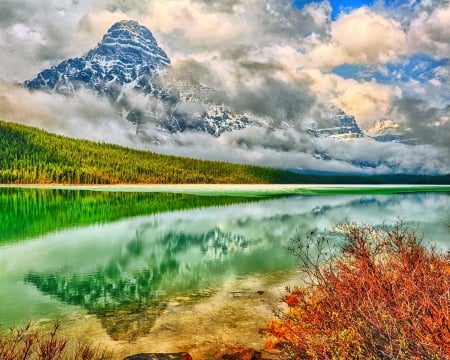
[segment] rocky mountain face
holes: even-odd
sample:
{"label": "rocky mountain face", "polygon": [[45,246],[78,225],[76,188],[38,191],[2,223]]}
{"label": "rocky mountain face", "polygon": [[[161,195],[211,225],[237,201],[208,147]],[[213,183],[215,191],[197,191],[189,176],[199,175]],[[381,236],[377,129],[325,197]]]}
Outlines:
{"label": "rocky mountain face", "polygon": [[[216,90],[201,83],[187,70],[170,72],[171,61],[166,53],[158,44],[150,30],[140,25],[135,21],[121,21],[111,27],[98,45],[83,56],[66,60],[51,68],[43,71],[32,79],[25,81],[23,85],[29,89],[60,93],[70,96],[81,88],[86,88],[98,94],[107,96],[120,115],[137,126],[137,132],[152,142],[154,138],[148,134],[155,131],[170,132],[179,132],[190,131],[205,132],[217,137],[226,132],[236,131],[251,126],[270,126],[270,120],[263,119],[251,113],[239,113],[223,102],[224,97]],[[377,141],[390,141],[403,142],[404,138],[391,132],[384,132],[372,135],[362,133],[354,117],[336,108],[330,107],[328,126],[320,128],[316,126],[305,129],[309,134],[318,137],[327,137],[345,140],[353,140],[367,136]]]}
{"label": "rocky mountain face", "polygon": [[418,144],[418,140],[402,133],[398,124],[391,120],[380,120],[374,123],[370,128],[363,132],[358,125],[354,116],[347,114],[340,109],[331,106],[328,120],[334,125],[329,127],[321,127],[313,126],[307,129],[310,134],[317,137],[325,137],[343,140],[354,140],[360,138],[364,138],[371,139],[378,142],[392,142],[413,145]]}
{"label": "rocky mountain face", "polygon": [[25,86],[31,89],[44,89],[55,92],[69,94],[74,92],[82,86],[110,95],[116,100],[120,99],[120,95],[127,89],[143,90],[147,93],[155,93],[154,83],[153,79],[159,71],[170,65],[170,60],[165,52],[158,45],[151,32],[134,21],[122,21],[113,25],[104,36],[101,42],[84,56],[63,61],[58,65],[50,69],[45,70],[32,79],[25,82]]}
{"label": "rocky mountain face", "polygon": [[[97,46],[82,57],[69,59],[50,69],[44,70],[34,78],[23,83],[27,88],[71,95],[83,87],[107,96],[123,117],[137,125],[137,133],[142,132],[149,126],[165,131],[173,132],[190,130],[206,132],[218,136],[224,132],[242,129],[248,126],[257,125],[257,118],[249,114],[238,114],[222,103],[208,101],[202,96],[205,92],[214,90],[185,79],[180,75],[175,85],[166,83],[165,70],[170,67],[171,61],[163,49],[159,47],[151,31],[134,21],[121,21],[111,27]],[[137,93],[146,100],[137,105],[132,96]]]}
{"label": "rocky mountain face", "polygon": [[413,145],[418,144],[418,140],[410,136],[405,135],[400,129],[400,125],[391,120],[379,120],[372,125],[367,131],[367,135],[371,137],[373,140],[381,142],[393,142]]}
{"label": "rocky mountain face", "polygon": [[364,137],[363,133],[357,124],[355,117],[347,114],[340,109],[332,107],[328,115],[329,121],[333,123],[333,126],[329,127],[320,128],[314,127],[308,129],[309,133],[317,137],[327,137],[339,139],[344,140],[352,140]]}

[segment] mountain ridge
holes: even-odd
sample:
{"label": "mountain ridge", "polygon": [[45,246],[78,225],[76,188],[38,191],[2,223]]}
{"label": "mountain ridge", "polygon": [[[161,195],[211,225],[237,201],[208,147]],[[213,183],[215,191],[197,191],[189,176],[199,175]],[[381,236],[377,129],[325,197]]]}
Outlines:
{"label": "mountain ridge", "polygon": [[[132,20],[123,20],[111,26],[99,44],[83,56],[66,60],[51,68],[43,71],[33,78],[24,82],[24,86],[33,90],[42,90],[70,95],[75,93],[82,86],[107,96],[120,114],[127,120],[137,125],[137,133],[145,133],[145,129],[148,124],[157,129],[171,132],[196,131],[205,132],[217,137],[223,133],[242,129],[249,126],[259,125],[259,120],[251,114],[242,114],[232,111],[226,104],[207,101],[196,95],[196,87],[202,88],[201,84],[195,85],[188,82],[189,89],[184,88],[172,89],[164,82],[164,71],[170,67],[171,61],[167,54],[158,44],[151,31]],[[133,92],[143,93],[149,101],[159,101],[158,112],[133,105],[129,98],[133,96]],[[198,111],[188,114],[180,110],[186,103],[197,107]]]}
{"label": "mountain ridge", "polygon": [[[186,63],[177,68],[173,66],[168,55],[158,44],[151,31],[132,20],[125,20],[112,25],[97,46],[90,50],[82,57],[68,59],[49,69],[43,71],[32,79],[26,81],[22,84],[29,89],[60,93],[70,96],[75,94],[79,88],[86,88],[107,98],[118,116],[134,124],[138,141],[159,145],[163,145],[171,141],[176,142],[170,135],[183,132],[212,135],[217,138],[227,133],[235,132],[252,127],[258,127],[268,131],[289,131],[289,127],[310,137],[327,138],[338,141],[367,141],[397,143],[408,145],[420,145],[419,141],[402,134],[395,123],[387,121],[381,122],[369,132],[361,130],[355,117],[332,105],[311,116],[312,127],[303,126],[305,119],[295,119],[290,123],[274,119],[262,112],[256,115],[243,106],[239,112],[232,106],[233,100],[223,91],[213,88],[211,84],[203,84],[198,77],[198,71],[192,71]],[[317,160],[342,162],[354,167],[370,170],[383,166],[385,172],[395,172],[399,164],[383,159],[366,160],[350,159],[339,154],[333,154],[319,145],[320,141],[306,154]],[[418,168],[411,171],[421,174],[422,170]],[[243,136],[251,134],[242,132]]]}
{"label": "mountain ridge", "polygon": [[150,77],[155,75],[158,71],[170,66],[170,60],[166,53],[158,45],[151,31],[135,22],[130,20],[116,23],[111,26],[98,45],[83,56],[66,60],[51,68],[43,71],[33,78],[24,82],[24,86],[31,89],[39,89],[62,93],[73,93],[79,86],[84,85],[101,93],[116,95],[117,101],[117,94],[113,94],[115,88],[125,85],[135,88],[147,89]]}
{"label": "mountain ridge", "polygon": [[[148,126],[160,131],[177,132],[191,131],[204,132],[217,137],[224,133],[244,129],[250,126],[271,126],[270,122],[251,113],[240,113],[221,101],[213,100],[215,89],[200,83],[189,74],[175,71],[175,79],[166,79],[166,72],[171,66],[171,61],[168,55],[158,44],[151,31],[134,20],[123,20],[112,25],[97,46],[87,52],[84,56],[68,59],[49,69],[44,70],[33,78],[24,82],[24,86],[30,89],[62,93],[68,95],[75,93],[82,85],[101,94],[107,95],[121,116],[137,126],[136,132],[144,135]],[[379,141],[390,141],[401,142],[403,138],[399,136],[370,136],[361,131],[354,116],[344,113],[341,109],[331,106],[326,120],[330,126],[306,128],[306,132],[315,137],[328,137],[343,140],[351,140],[366,137]],[[136,107],[131,100],[134,92],[143,93],[150,104],[153,100],[159,102],[155,110],[152,106]]]}

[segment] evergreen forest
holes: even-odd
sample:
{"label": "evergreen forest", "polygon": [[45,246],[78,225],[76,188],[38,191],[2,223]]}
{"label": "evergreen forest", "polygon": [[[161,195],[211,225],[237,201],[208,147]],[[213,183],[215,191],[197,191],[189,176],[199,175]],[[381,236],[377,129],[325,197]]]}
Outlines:
{"label": "evergreen forest", "polygon": [[300,174],[286,170],[214,161],[209,161],[161,154],[128,148],[117,145],[70,138],[49,133],[43,130],[10,122],[0,121],[0,183],[5,184],[207,184],[285,184],[290,183],[367,184],[450,184],[450,175],[435,176],[407,175],[359,176],[325,176],[310,174]]}

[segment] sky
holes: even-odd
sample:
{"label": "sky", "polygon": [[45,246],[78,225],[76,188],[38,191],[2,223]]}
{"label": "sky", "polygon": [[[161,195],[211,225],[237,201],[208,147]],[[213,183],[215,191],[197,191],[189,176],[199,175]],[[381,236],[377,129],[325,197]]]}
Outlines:
{"label": "sky", "polygon": [[[333,171],[382,173],[394,169],[401,172],[450,173],[450,1],[446,0],[224,0],[219,2],[208,0],[0,0],[0,118],[36,126],[65,135],[111,142],[168,153],[262,165]],[[80,56],[95,46],[113,23],[125,19],[134,19],[151,30],[160,45],[171,59],[173,70],[187,71],[198,81],[219,90],[236,110],[254,113],[270,122],[272,129],[250,128],[216,138],[203,134],[165,134],[157,145],[143,143],[136,139],[133,126],[123,121],[105,100],[83,91],[75,98],[30,92],[18,85],[44,69],[56,65],[64,59]],[[367,139],[346,142],[333,139],[316,139],[305,135],[303,129],[311,124],[326,126],[326,111],[333,105],[354,116],[363,131],[376,135],[383,127],[415,139],[416,145],[377,142]],[[330,160],[319,159],[318,153],[327,155]]]}

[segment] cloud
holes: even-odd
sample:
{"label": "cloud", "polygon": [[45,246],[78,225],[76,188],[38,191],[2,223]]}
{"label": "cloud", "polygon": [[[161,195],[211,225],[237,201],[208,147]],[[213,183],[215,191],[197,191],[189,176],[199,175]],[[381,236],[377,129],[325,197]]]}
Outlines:
{"label": "cloud", "polygon": [[[415,169],[431,173],[450,171],[448,152],[443,143],[440,147],[425,145],[412,147],[400,144],[385,144],[363,139],[355,142],[344,142],[333,139],[311,137],[299,128],[289,127],[284,129],[276,128],[250,127],[238,132],[227,133],[218,138],[202,133],[193,132],[172,134],[162,131],[154,124],[148,124],[146,140],[136,134],[136,128],[113,111],[109,103],[86,90],[69,99],[62,96],[30,91],[14,85],[0,85],[0,112],[2,118],[12,121],[42,128],[52,132],[68,136],[106,142],[116,143],[131,147],[178,155],[227,161],[276,167],[314,169],[328,171],[358,172],[362,171],[360,163],[370,163],[374,167],[363,170],[372,173],[380,173],[391,171],[393,167],[398,171],[407,171]],[[333,160],[322,160],[319,156],[333,158]],[[182,111],[192,111],[188,107]],[[153,142],[146,141],[151,137]]]}
{"label": "cloud", "polygon": [[442,6],[434,9],[431,13],[421,12],[411,23],[408,33],[408,49],[410,53],[426,53],[434,57],[440,58],[444,57],[448,58],[450,53],[450,3],[447,3]]}
{"label": "cloud", "polygon": [[[238,132],[228,133],[218,138],[214,138],[205,134],[187,133],[178,133],[174,134],[158,145],[151,145],[151,149],[155,151],[185,156],[188,152],[189,156],[210,159],[283,168],[315,169],[324,171],[347,172],[362,172],[376,174],[395,171],[399,172],[420,171],[426,173],[449,173],[450,165],[448,161],[448,149],[428,145],[412,146],[394,143],[389,144],[381,143],[368,139],[363,139],[351,142],[344,142],[339,140],[326,138],[312,138],[305,134],[291,129],[273,129],[250,127]],[[320,156],[333,158],[329,160],[322,160]],[[372,167],[361,167],[363,163]]]}
{"label": "cloud", "polygon": [[92,47],[101,40],[103,36],[111,26],[113,24],[122,20],[131,20],[130,16],[121,11],[112,12],[104,10],[99,12],[84,15],[80,20],[77,27],[77,41],[80,45],[83,44],[83,47],[88,48]]}
{"label": "cloud", "polygon": [[136,146],[136,128],[129,122],[121,118],[113,109],[108,101],[93,94],[87,90],[80,91],[76,97],[70,98],[56,94],[34,91],[32,92],[20,86],[2,83],[0,87],[0,119],[41,128],[50,132],[75,138],[88,139],[95,141],[110,142],[126,146]]}
{"label": "cloud", "polygon": [[302,80],[309,85],[311,92],[317,96],[320,102],[325,104],[330,103],[350,114],[356,117],[359,126],[365,129],[369,127],[376,121],[384,118],[388,116],[392,109],[392,102],[402,96],[401,91],[398,87],[385,84],[381,84],[374,81],[359,81],[352,79],[345,79],[342,77],[334,74],[324,73],[316,69],[305,69],[298,75]]}
{"label": "cloud", "polygon": [[394,106],[393,113],[396,118],[412,133],[414,137],[418,138],[421,142],[432,145],[432,144],[440,146],[444,149],[448,148],[440,155],[449,159],[450,152],[448,139],[450,139],[450,105],[443,109],[431,107],[423,100],[415,98],[410,98],[406,97],[396,101]]}
{"label": "cloud", "polygon": [[[192,58],[198,59],[206,54],[220,58],[225,58],[235,51],[256,51],[263,48],[284,48],[286,54],[299,47],[302,36],[313,31],[318,37],[326,35],[328,25],[327,20],[330,10],[328,3],[312,4],[301,10],[293,9],[289,0],[244,1],[228,0],[219,3],[206,0],[149,0],[145,1],[127,0],[101,0],[93,2],[88,0],[67,0],[56,3],[48,0],[37,3],[32,0],[4,0],[0,5],[0,27],[3,31],[0,35],[0,47],[4,50],[0,54],[0,61],[3,70],[0,77],[9,81],[24,81],[43,69],[55,65],[64,59],[81,55],[97,44],[108,28],[117,20],[133,18],[149,28],[155,35],[158,41],[174,61]],[[21,64],[16,65],[17,58]],[[11,53],[15,53],[12,61]],[[24,32],[29,36],[23,36]]]}
{"label": "cloud", "polygon": [[342,109],[347,113],[355,116],[358,120],[358,124],[364,129],[366,129],[378,120],[385,118],[390,113],[392,108],[391,104],[393,100],[401,95],[401,92],[398,88],[387,85],[383,85],[375,82],[359,82],[352,80],[346,80],[341,93],[336,96],[332,101],[333,104]]}
{"label": "cloud", "polygon": [[238,9],[232,12],[226,11],[222,8],[216,8],[215,11],[210,11],[208,6],[201,2],[189,0],[174,0],[169,2],[165,1],[152,1],[147,10],[147,14],[142,21],[146,25],[151,29],[166,34],[173,33],[177,33],[185,39],[190,41],[189,45],[198,47],[215,46],[223,42],[230,41],[239,36],[240,31],[245,31],[245,23],[239,24],[239,20]]}
{"label": "cloud", "polygon": [[313,44],[312,48],[305,56],[303,65],[308,67],[329,68],[344,64],[383,64],[398,59],[399,55],[404,52],[406,43],[406,36],[399,23],[382,15],[375,13],[367,8],[363,7],[348,14],[341,15],[331,26],[330,39],[327,41],[321,41]]}

